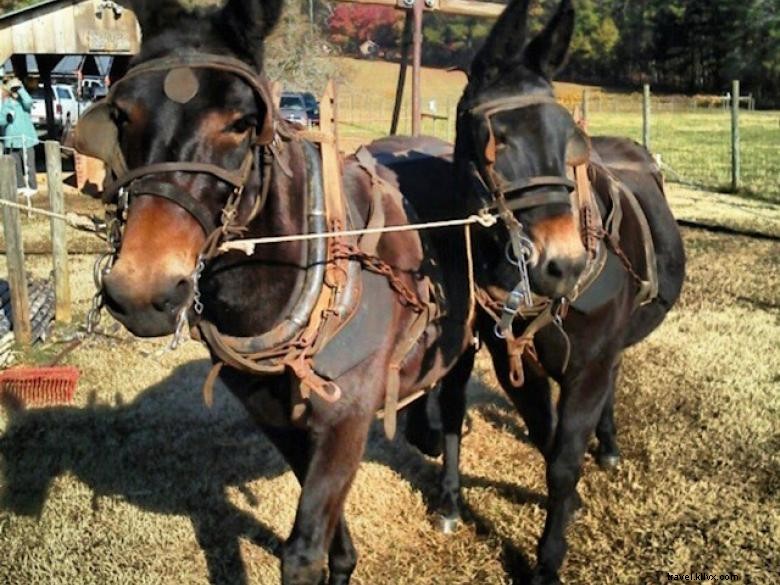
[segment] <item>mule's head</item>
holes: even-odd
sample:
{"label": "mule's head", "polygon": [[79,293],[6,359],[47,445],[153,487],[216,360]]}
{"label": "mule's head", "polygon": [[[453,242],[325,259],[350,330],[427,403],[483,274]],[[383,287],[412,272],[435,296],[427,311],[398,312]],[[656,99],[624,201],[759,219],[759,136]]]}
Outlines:
{"label": "mule's head", "polygon": [[[136,9],[144,36],[142,51],[123,80],[117,82],[103,104],[84,117],[84,124],[77,132],[77,141],[86,144],[86,151],[93,150],[97,133],[109,147],[103,158],[116,164],[116,147],[125,170],[119,172],[119,182],[136,172],[139,176],[125,185],[130,195],[118,258],[103,280],[105,303],[110,312],[133,333],[140,336],[157,336],[173,333],[179,313],[192,302],[192,278],[200,252],[208,236],[220,223],[224,206],[237,192],[238,183],[244,186],[236,215],[247,217],[259,192],[260,175],[255,153],[261,137],[273,132],[270,100],[250,82],[262,68],[263,41],[279,18],[282,0],[229,0],[222,10],[208,15],[165,11],[159,5],[144,11],[142,1]],[[246,65],[246,75],[202,65],[189,67],[185,64],[204,55],[229,56]],[[176,163],[180,169],[158,167],[162,163]]]}
{"label": "mule's head", "polygon": [[[512,0],[497,22],[472,65],[468,85],[458,107],[456,159],[465,184],[479,189],[484,202],[493,206],[501,196],[533,244],[529,262],[529,278],[533,292],[555,298],[569,295],[585,266],[586,254],[579,230],[578,211],[572,204],[569,195],[575,185],[567,178],[567,166],[587,160],[589,149],[588,139],[575,124],[569,112],[554,102],[551,78],[564,62],[573,31],[574,13],[570,0],[563,0],[545,29],[529,42],[525,43],[528,0]],[[506,283],[517,273],[503,254],[510,234],[493,229],[497,276]]]}

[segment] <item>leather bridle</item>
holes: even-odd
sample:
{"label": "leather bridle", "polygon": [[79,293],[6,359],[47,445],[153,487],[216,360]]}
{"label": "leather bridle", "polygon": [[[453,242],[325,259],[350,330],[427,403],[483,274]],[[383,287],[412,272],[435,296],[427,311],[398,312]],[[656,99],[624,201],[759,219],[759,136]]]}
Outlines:
{"label": "leather bridle", "polygon": [[[500,113],[542,105],[547,105],[564,109],[551,95],[532,94],[504,97],[479,103],[464,110],[479,122],[473,128],[472,138],[476,145],[481,128],[487,129],[488,139],[482,152],[478,154],[478,160],[469,162],[471,175],[492,198],[487,203],[489,208],[497,210],[509,233],[509,242],[507,246],[507,259],[519,269],[519,281],[503,302],[501,314],[495,329],[496,335],[503,337],[510,331],[513,321],[522,307],[531,308],[534,304],[528,273],[528,262],[533,252],[533,243],[526,233],[522,224],[515,216],[515,212],[551,205],[572,205],[572,194],[576,189],[576,183],[565,176],[536,175],[508,181],[496,168],[497,147],[492,121],[493,116]],[[508,255],[511,247],[512,256]],[[538,193],[541,188],[546,191]]]}
{"label": "leather bridle", "polygon": [[266,106],[266,116],[257,126],[251,129],[249,149],[238,169],[229,169],[209,162],[172,162],[154,163],[129,170],[120,149],[116,148],[110,164],[116,179],[107,185],[103,197],[105,203],[113,203],[123,199],[126,205],[136,196],[148,195],[169,200],[186,210],[199,223],[207,237],[220,228],[224,221],[215,220],[214,213],[202,202],[196,199],[185,189],[160,177],[172,173],[206,174],[215,177],[232,188],[232,193],[223,209],[223,220],[226,209],[234,216],[244,190],[251,177],[253,170],[262,164],[265,168],[260,196],[253,206],[251,213],[242,223],[246,225],[257,215],[263,206],[268,187],[267,174],[271,156],[262,156],[262,152],[274,139],[275,127],[272,115],[272,103],[266,81],[247,64],[237,59],[220,55],[185,53],[151,60],[131,68],[124,77],[115,83],[105,100],[108,105],[112,104],[118,88],[127,81],[146,74],[158,72],[172,72],[197,69],[211,69],[236,75],[249,85],[255,95]]}
{"label": "leather bridle", "polygon": [[[77,125],[75,140],[77,151],[105,160],[115,180],[107,182],[103,197],[104,203],[116,205],[116,212],[107,220],[110,252],[98,259],[95,269],[95,281],[98,289],[88,321],[88,328],[99,321],[100,308],[104,305],[102,277],[110,270],[118,255],[131,198],[139,196],[151,196],[171,201],[189,213],[202,228],[206,237],[198,258],[196,271],[193,275],[194,289],[193,303],[197,315],[202,311],[197,282],[205,263],[218,255],[220,243],[228,236],[242,233],[263,208],[270,188],[273,159],[273,144],[277,134],[273,105],[267,81],[249,65],[235,58],[214,54],[182,53],[146,61],[133,67],[114,85],[106,98],[85,112],[80,123],[85,129],[81,134]],[[251,131],[249,137],[250,147],[237,169],[229,169],[209,162],[168,162],[154,163],[129,170],[118,140],[119,132],[108,114],[119,87],[128,80],[151,73],[166,72],[166,94],[171,100],[177,97],[169,95],[167,82],[176,73],[184,73],[178,79],[191,79],[191,96],[198,92],[197,79],[191,71],[195,69],[209,69],[233,74],[249,85],[255,96],[265,106],[266,114]],[[187,173],[213,176],[233,189],[218,216],[205,203],[197,199],[186,189],[162,178],[173,173]],[[255,169],[261,169],[260,188],[248,214],[239,221],[238,215],[245,189]],[[180,336],[186,321],[186,311],[182,311],[178,318],[176,339]],[[110,136],[107,145],[104,136]]]}
{"label": "leather bridle", "polygon": [[[471,115],[479,120],[488,133],[488,140],[479,162],[482,169],[474,166],[473,171],[488,192],[492,194],[497,208],[501,211],[502,206],[511,211],[519,211],[546,205],[559,204],[571,205],[570,193],[575,190],[575,183],[566,177],[561,176],[539,175],[519,178],[511,181],[502,176],[495,168],[496,156],[496,141],[492,124],[492,116],[507,111],[516,110],[538,105],[551,105],[562,109],[553,96],[538,94],[505,97],[481,103],[467,110]],[[539,194],[529,192],[552,187],[554,190]],[[561,188],[565,189],[566,193],[561,193]],[[516,197],[508,197],[516,194]]]}

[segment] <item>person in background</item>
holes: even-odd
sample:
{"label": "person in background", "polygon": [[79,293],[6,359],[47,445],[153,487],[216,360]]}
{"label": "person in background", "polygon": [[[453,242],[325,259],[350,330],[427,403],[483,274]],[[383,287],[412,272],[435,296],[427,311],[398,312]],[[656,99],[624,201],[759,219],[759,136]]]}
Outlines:
{"label": "person in background", "polygon": [[36,166],[34,149],[39,141],[31,116],[33,101],[20,80],[14,77],[2,85],[3,102],[0,112],[0,133],[3,137],[3,144],[7,153],[13,156],[16,164],[17,178],[17,186],[20,193],[29,196],[37,192]]}

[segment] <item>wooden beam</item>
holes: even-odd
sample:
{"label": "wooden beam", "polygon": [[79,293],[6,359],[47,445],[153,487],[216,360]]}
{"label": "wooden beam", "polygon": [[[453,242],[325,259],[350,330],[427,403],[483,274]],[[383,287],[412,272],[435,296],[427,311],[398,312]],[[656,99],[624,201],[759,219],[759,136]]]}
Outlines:
{"label": "wooden beam", "polygon": [[[426,11],[440,12],[448,14],[492,18],[495,18],[502,13],[506,5],[493,2],[483,2],[475,0],[425,0],[424,7]],[[339,0],[342,1],[363,4],[370,4],[386,6],[390,6],[399,9],[407,9],[413,4],[407,3],[403,0]]]}
{"label": "wooden beam", "polygon": [[[30,316],[30,307],[25,269],[20,217],[18,208],[2,206],[3,224],[6,242],[7,256],[8,278],[11,296],[12,320],[15,339],[21,346],[30,346],[32,335]],[[15,203],[17,199],[16,169],[14,159],[8,155],[0,157],[0,199]]]}
{"label": "wooden beam", "polygon": [[[71,298],[67,244],[66,224],[63,219],[51,218],[50,222],[52,242],[56,307],[54,312],[58,323],[69,323],[71,319]],[[65,214],[60,143],[50,140],[45,142],[45,149],[48,189],[51,211],[60,214]]]}

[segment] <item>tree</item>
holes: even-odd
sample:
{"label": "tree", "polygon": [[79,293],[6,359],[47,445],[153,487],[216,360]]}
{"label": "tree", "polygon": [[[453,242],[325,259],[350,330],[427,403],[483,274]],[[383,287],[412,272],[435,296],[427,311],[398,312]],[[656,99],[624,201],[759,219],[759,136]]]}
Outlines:
{"label": "tree", "polygon": [[397,43],[398,33],[400,29],[401,15],[391,7],[353,4],[338,4],[328,22],[330,40],[341,47],[346,52],[356,53],[360,45],[368,39],[386,48],[394,47]]}
{"label": "tree", "polygon": [[41,0],[0,0],[0,14],[4,14],[11,11],[15,10],[34,4]]}

